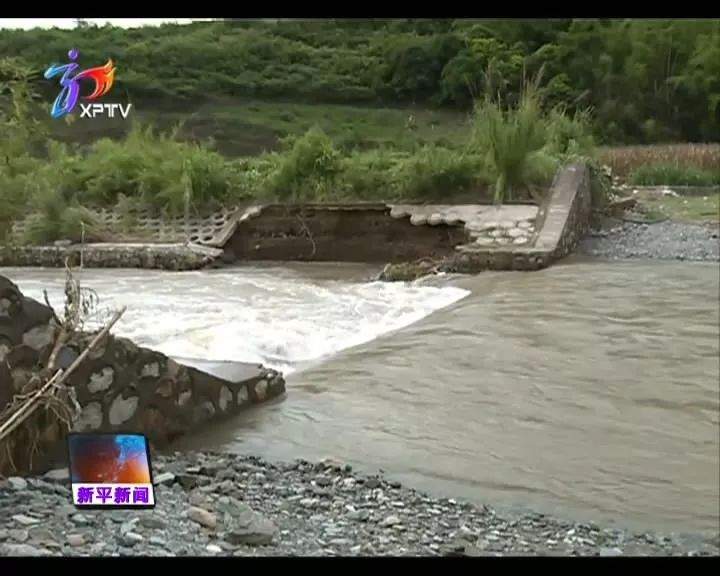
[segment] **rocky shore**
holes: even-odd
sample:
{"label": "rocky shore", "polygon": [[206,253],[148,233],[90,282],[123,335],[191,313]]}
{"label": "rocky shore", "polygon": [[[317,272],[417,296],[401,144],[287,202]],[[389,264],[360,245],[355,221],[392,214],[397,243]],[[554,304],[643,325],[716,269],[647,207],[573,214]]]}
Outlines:
{"label": "rocky shore", "polygon": [[381,477],[358,475],[348,466],[328,461],[313,463],[303,461],[275,464],[251,457],[204,453],[178,454],[154,457],[157,507],[152,510],[78,510],[71,505],[66,471],[58,470],[41,477],[0,479],[0,555],[103,556],[287,556],[462,555],[718,555],[720,547],[719,537],[642,534],[559,520],[539,514],[507,516],[485,506],[477,506],[450,499],[436,499]]}
{"label": "rocky shore", "polygon": [[651,259],[699,261],[720,261],[720,249],[719,228],[717,224],[695,224],[667,221],[650,224],[645,224],[616,220],[591,230],[579,244],[578,251],[591,256],[612,259],[640,258]]}

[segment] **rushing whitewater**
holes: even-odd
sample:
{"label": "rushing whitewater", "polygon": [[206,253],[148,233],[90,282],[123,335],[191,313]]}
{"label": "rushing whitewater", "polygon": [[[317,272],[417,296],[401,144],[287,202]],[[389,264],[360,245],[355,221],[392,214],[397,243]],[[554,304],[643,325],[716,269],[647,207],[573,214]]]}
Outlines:
{"label": "rushing whitewater", "polygon": [[[79,275],[82,285],[95,290],[100,299],[100,311],[91,321],[91,327],[99,325],[111,310],[127,304],[128,310],[113,332],[172,357],[200,358],[208,360],[254,362],[290,373],[300,366],[328,356],[341,350],[370,341],[382,334],[405,327],[465,297],[469,292],[460,288],[366,281],[373,276],[366,268],[338,268],[338,276],[346,279],[312,278],[311,268],[296,267],[245,267],[219,271],[169,273],[141,270],[84,270]],[[3,269],[2,273],[10,277],[26,295],[42,301],[44,289],[57,312],[63,309],[64,270]]]}

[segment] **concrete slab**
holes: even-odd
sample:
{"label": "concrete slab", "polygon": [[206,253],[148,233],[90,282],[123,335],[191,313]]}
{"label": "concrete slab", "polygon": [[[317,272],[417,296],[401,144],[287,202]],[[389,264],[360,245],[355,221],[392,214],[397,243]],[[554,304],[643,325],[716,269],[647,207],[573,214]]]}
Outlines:
{"label": "concrete slab", "polygon": [[173,356],[172,359],[178,363],[188,367],[194,368],[211,375],[233,383],[240,383],[245,381],[263,376],[266,370],[262,365],[228,361],[213,361],[197,358],[185,358]]}

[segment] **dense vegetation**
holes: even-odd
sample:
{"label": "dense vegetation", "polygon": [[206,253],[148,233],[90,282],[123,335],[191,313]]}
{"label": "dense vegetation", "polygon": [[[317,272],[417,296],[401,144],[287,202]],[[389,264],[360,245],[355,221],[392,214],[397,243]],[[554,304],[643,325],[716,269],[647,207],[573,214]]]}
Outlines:
{"label": "dense vegetation", "polygon": [[[218,22],[128,30],[82,26],[75,30],[0,31],[0,240],[14,219],[35,213],[24,240],[37,243],[62,238],[104,238],[92,210],[112,206],[131,221],[133,207],[146,206],[171,213],[256,200],[358,200],[501,201],[537,198],[562,162],[595,156],[595,142],[653,142],[667,140],[720,140],[720,21],[520,21],[377,21],[255,22]],[[50,62],[64,61],[70,46],[80,48],[82,66],[100,65],[110,57],[119,65],[113,101],[130,99],[135,107],[130,121],[52,121],[46,110],[58,86],[41,78]],[[601,151],[600,160],[635,184],[720,183],[720,145],[639,146]]]}
{"label": "dense vegetation", "polygon": [[[570,110],[592,108],[597,138],[603,142],[641,143],[720,140],[720,20],[564,20],[344,20],[257,22],[223,21],[131,30],[86,26],[73,30],[0,31],[0,55],[20,55],[34,70],[44,70],[51,62],[64,61],[71,45],[80,48],[82,62],[96,66],[110,58],[118,63],[117,90],[134,101],[180,109],[209,95],[313,102],[394,106],[418,105],[470,110],[476,98],[488,92],[499,95],[504,104],[518,103],[524,79],[543,71],[541,87],[548,107],[563,104]],[[47,96],[56,90],[50,83],[39,79],[36,86]]]}
{"label": "dense vegetation", "polygon": [[249,157],[230,159],[201,144],[178,140],[176,133],[160,133],[137,122],[126,136],[119,139],[101,138],[84,147],[62,143],[48,137],[46,126],[31,114],[34,98],[26,70],[15,61],[0,60],[0,88],[8,92],[10,105],[0,115],[0,153],[5,160],[0,166],[0,218],[8,229],[10,222],[30,211],[40,216],[28,226],[27,242],[45,242],[52,239],[103,236],[92,216],[92,209],[111,206],[126,214],[134,207],[145,206],[172,213],[258,199],[292,201],[316,200],[417,198],[450,201],[465,192],[475,201],[489,199],[488,190],[494,185],[494,201],[528,198],[547,185],[560,164],[574,157],[591,155],[593,145],[586,114],[567,115],[561,107],[545,109],[535,83],[528,84],[518,106],[505,106],[489,96],[477,102],[472,118],[472,136],[463,146],[451,149],[429,143],[409,151],[378,149],[342,151],[323,130],[315,126],[300,136],[285,138],[282,150]]}

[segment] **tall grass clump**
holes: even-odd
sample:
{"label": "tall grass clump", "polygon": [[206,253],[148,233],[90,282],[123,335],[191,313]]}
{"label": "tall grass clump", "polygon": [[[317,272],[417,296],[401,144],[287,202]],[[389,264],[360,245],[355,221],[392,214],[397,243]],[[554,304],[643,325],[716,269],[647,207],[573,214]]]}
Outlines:
{"label": "tall grass clump", "polygon": [[85,241],[100,241],[105,238],[97,218],[91,211],[80,205],[76,197],[66,197],[54,187],[42,181],[33,193],[29,205],[34,212],[33,217],[28,220],[23,239],[25,243],[34,244],[44,244],[58,240],[70,240],[74,242]]}
{"label": "tall grass clump", "polygon": [[494,192],[494,200],[497,204],[511,199],[530,183],[530,173],[534,171],[534,158],[545,144],[546,127],[543,121],[540,99],[534,84],[528,83],[525,87],[518,106],[514,108],[504,108],[501,103],[488,96],[475,106],[473,121],[473,138],[475,146],[481,151],[485,151],[488,168],[495,179]]}
{"label": "tall grass clump", "polygon": [[575,111],[571,116],[565,106],[560,105],[553,108],[543,119],[546,125],[546,142],[544,149],[551,155],[563,162],[578,158],[586,159],[595,155],[595,141],[592,131],[592,117],[590,109],[582,109]]}
{"label": "tall grass clump", "polygon": [[594,154],[595,143],[592,134],[591,113],[589,109],[580,110],[570,115],[564,106],[557,106],[549,110],[543,109],[543,100],[539,88],[540,74],[535,79],[525,82],[519,101],[515,106],[504,106],[490,95],[475,104],[472,120],[472,135],[471,146],[485,157],[486,172],[494,179],[494,202],[499,203],[529,196],[538,197],[538,191],[548,185],[560,165],[573,160],[590,159]]}
{"label": "tall grass clump", "polygon": [[281,200],[303,200],[323,198],[331,192],[342,165],[341,158],[332,141],[319,127],[313,127],[301,137],[289,141],[291,148],[287,152],[276,156],[276,167],[270,175],[266,184],[266,189],[269,194]]}

